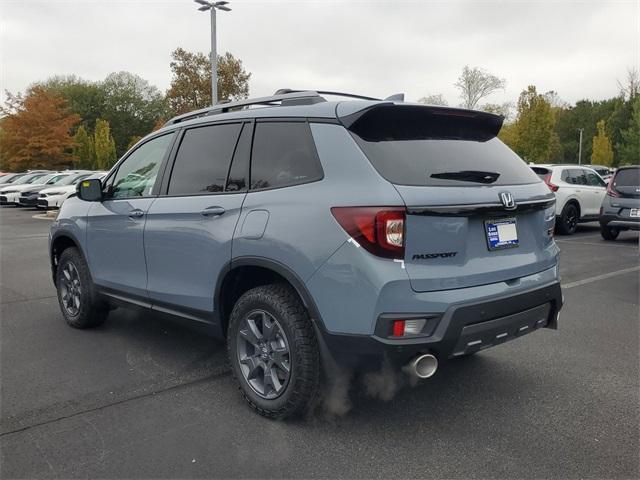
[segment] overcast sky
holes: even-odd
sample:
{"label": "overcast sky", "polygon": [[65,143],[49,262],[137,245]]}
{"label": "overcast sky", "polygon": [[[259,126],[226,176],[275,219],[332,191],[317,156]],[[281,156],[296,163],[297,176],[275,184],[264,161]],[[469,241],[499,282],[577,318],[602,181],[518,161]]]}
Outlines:
{"label": "overcast sky", "polygon": [[[640,35],[640,4],[639,0],[613,1],[309,1],[231,0],[232,11],[218,14],[218,52],[228,51],[242,60],[246,69],[251,72],[250,93],[253,97],[271,94],[280,87],[347,91],[381,97],[403,91],[411,101],[428,94],[442,93],[452,106],[460,103],[454,84],[464,65],[479,66],[507,80],[506,90],[488,99],[493,103],[516,100],[520,90],[533,83],[539,91],[556,90],[565,101],[609,98],[619,91],[615,80],[624,78],[628,67],[638,66]],[[209,14],[198,12],[192,0],[0,1],[0,81],[2,90],[21,91],[33,82],[55,74],[74,74],[90,80],[101,80],[110,72],[124,70],[136,73],[164,91],[170,83],[170,52],[177,47],[209,53]]]}

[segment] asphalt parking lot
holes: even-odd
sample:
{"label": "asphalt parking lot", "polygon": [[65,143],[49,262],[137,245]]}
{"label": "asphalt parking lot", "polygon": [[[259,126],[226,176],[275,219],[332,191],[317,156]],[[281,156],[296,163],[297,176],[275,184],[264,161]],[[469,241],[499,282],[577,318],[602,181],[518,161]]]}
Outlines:
{"label": "asphalt parking lot", "polygon": [[48,221],[31,218],[34,212],[4,207],[0,211],[0,387],[1,478],[194,478],[199,477],[410,478],[636,478],[640,477],[639,282],[638,233],[623,232],[617,242],[603,242],[595,224],[582,225],[575,236],[558,238],[565,298],[559,331],[545,330],[442,367],[433,379],[401,389],[390,402],[370,398],[357,380],[351,387],[351,410],[344,416],[329,416],[321,408],[304,420],[284,423],[266,420],[252,413],[237,392],[226,364],[225,346],[169,321],[118,308],[101,328],[85,331],[72,330],[62,320],[51,281],[47,255]]}

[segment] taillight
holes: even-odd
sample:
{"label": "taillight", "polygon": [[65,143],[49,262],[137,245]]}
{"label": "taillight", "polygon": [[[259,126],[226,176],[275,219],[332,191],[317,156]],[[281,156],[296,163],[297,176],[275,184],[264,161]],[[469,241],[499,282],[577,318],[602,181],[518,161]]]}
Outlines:
{"label": "taillight", "polygon": [[620,197],[619,191],[618,193],[613,186],[614,180],[613,182],[613,177],[609,182],[607,186],[606,194],[612,197]]}
{"label": "taillight", "polygon": [[404,229],[406,213],[405,208],[389,207],[332,207],[331,212],[341,226],[355,241],[372,254],[387,258],[404,259]]}
{"label": "taillight", "polygon": [[559,188],[559,187],[551,182],[551,173],[548,173],[544,178],[543,180],[548,187],[552,192],[556,192]]}

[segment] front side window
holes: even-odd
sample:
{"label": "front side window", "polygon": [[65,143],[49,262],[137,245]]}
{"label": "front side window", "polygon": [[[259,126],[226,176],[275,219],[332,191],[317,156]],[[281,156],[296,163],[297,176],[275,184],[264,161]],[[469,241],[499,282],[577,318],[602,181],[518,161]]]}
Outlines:
{"label": "front side window", "polygon": [[319,180],[324,176],[317,155],[309,126],[304,122],[265,122],[256,124],[255,130],[251,162],[251,189],[256,190],[297,185]]}
{"label": "front side window", "polygon": [[112,185],[110,188],[110,196],[113,198],[122,198],[143,197],[150,196],[161,164],[172,141],[173,134],[167,134],[153,139],[143,144],[127,157],[119,167],[113,179]]}
{"label": "front side window", "polygon": [[213,125],[189,129],[185,133],[180,144],[172,171],[168,189],[168,195],[185,195],[224,192],[230,164],[242,125],[241,123],[233,124]]}

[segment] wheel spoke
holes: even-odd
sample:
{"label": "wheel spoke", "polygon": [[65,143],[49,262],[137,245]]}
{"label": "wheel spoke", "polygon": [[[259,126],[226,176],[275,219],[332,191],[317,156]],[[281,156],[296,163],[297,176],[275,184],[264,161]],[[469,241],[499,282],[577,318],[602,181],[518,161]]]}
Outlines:
{"label": "wheel spoke", "polygon": [[247,379],[250,380],[257,378],[262,368],[259,360],[255,357],[247,357],[239,361],[248,367],[249,371],[247,375]]}
{"label": "wheel spoke", "polygon": [[257,328],[257,327],[254,321],[248,318],[246,321],[247,328],[240,331],[239,333],[241,337],[252,345],[257,348],[258,344],[260,343],[260,339],[261,335]]}
{"label": "wheel spoke", "polygon": [[264,338],[267,342],[273,340],[278,329],[277,325],[263,314],[263,319],[262,323],[263,327],[262,329]]}
{"label": "wheel spoke", "polygon": [[69,270],[69,266],[67,264],[63,270],[62,272],[64,276],[66,281],[70,283],[71,281],[71,275]]}
{"label": "wheel spoke", "polygon": [[264,369],[264,383],[263,381],[264,388],[263,395],[268,396],[272,391],[277,392],[279,391],[276,387],[276,381],[281,389],[282,385],[273,373],[271,368]]}
{"label": "wheel spoke", "polygon": [[289,360],[286,358],[289,354],[288,350],[284,347],[280,347],[273,350],[272,356],[273,364],[278,368],[284,372],[285,374],[289,374],[290,370]]}

